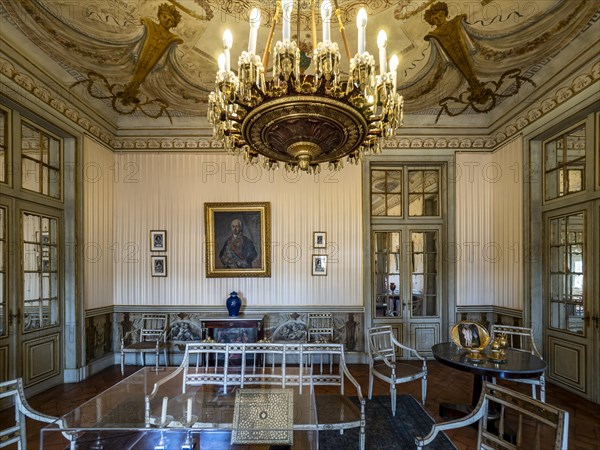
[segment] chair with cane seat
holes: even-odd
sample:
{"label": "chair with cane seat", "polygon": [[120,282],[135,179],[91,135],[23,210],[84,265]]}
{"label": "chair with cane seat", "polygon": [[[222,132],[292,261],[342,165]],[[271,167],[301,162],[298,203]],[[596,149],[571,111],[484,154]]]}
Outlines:
{"label": "chair with cane seat", "polygon": [[[167,330],[167,314],[143,314],[140,327],[125,334],[121,340],[121,373],[124,374],[125,353],[142,354],[142,364],[145,365],[145,357],[146,353],[154,353],[156,360],[156,369],[159,365],[160,351],[163,350],[165,361],[165,366],[168,366],[168,360],[166,340]],[[130,344],[126,343],[131,339],[133,340]]]}

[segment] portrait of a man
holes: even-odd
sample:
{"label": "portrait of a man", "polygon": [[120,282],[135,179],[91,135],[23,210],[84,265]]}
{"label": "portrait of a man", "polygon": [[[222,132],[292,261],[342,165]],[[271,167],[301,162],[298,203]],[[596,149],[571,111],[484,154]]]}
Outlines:
{"label": "portrait of a man", "polygon": [[251,238],[244,235],[244,230],[243,222],[237,218],[232,220],[231,225],[231,234],[225,242],[219,254],[219,258],[224,268],[248,268],[253,267],[254,261],[258,256],[257,251]]}
{"label": "portrait of a man", "polygon": [[269,203],[219,203],[205,205],[207,268],[207,277],[219,277],[270,276],[270,214]]}

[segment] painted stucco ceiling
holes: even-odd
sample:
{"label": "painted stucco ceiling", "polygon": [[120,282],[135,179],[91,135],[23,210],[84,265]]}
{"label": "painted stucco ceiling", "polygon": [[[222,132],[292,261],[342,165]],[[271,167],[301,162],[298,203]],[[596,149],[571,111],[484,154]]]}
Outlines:
{"label": "painted stucco ceiling", "polygon": [[[237,56],[248,46],[248,15],[252,7],[261,8],[262,20],[258,35],[257,54],[263,52],[275,10],[275,1],[173,0],[108,0],[95,2],[69,1],[0,0],[3,26],[0,32],[3,38],[35,64],[48,70],[70,92],[118,130],[150,130],[207,126],[206,115],[208,94],[213,90],[218,56],[222,49],[222,34],[227,27],[233,31],[232,67],[237,68]],[[445,98],[459,98],[470,87],[463,73],[436,39],[430,39],[436,28],[425,21],[424,14],[436,1],[375,1],[338,0],[351,51],[356,53],[357,41],[355,18],[360,7],[368,11],[367,50],[377,59],[376,33],[382,28],[388,35],[387,54],[400,56],[398,88],[405,98],[405,122],[410,126],[435,126],[437,121],[445,127],[489,126],[497,118],[509,113],[514,104],[507,95],[516,93],[520,101],[558,75],[564,65],[577,59],[578,49],[569,44],[578,39],[584,43],[598,38],[582,39],[586,32],[598,32],[599,1],[595,0],[551,0],[539,1],[489,0],[448,2],[448,20],[457,19],[461,24],[457,38],[465,42],[468,50],[465,62],[473,69],[478,81],[498,84],[498,98],[491,113],[479,114],[470,107],[460,103],[450,102],[444,112],[440,101]],[[141,82],[136,100],[128,103],[119,95],[139,70],[138,60],[149,35],[149,27],[159,26],[158,10],[163,3],[178,12],[178,23],[169,30],[171,38],[167,49]],[[309,0],[300,2],[300,21],[297,15],[298,2],[294,2],[292,34],[296,38],[299,28],[302,48],[310,47],[310,4]],[[332,26],[332,39],[343,45],[337,26]],[[508,72],[517,70],[522,80],[502,76]],[[349,67],[342,50],[342,72]],[[275,41],[281,37],[280,24],[275,31]],[[317,15],[319,39],[321,31],[320,19]]]}

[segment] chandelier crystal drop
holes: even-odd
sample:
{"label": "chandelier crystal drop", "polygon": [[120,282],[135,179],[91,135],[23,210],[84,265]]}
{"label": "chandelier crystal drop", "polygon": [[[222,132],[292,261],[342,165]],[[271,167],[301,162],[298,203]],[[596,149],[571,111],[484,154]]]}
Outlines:
{"label": "chandelier crystal drop", "polygon": [[[379,74],[376,73],[375,58],[366,51],[366,35],[367,13],[362,8],[357,15],[358,51],[352,58],[341,19],[341,13],[335,0],[335,11],[329,0],[323,0],[320,10],[322,22],[322,41],[317,43],[315,11],[315,0],[311,0],[311,7],[314,74],[305,74],[300,68],[301,54],[298,42],[290,40],[290,26],[293,0],[282,0],[277,3],[263,59],[256,55],[257,34],[260,24],[260,10],[254,8],[250,13],[250,32],[248,51],[243,51],[239,58],[237,76],[230,68],[230,55],[233,39],[231,32],[226,30],[223,37],[223,53],[219,56],[215,90],[209,94],[208,120],[213,125],[214,135],[230,153],[242,154],[248,164],[262,163],[266,169],[277,169],[282,163],[288,171],[320,172],[322,163],[327,163],[329,170],[342,169],[344,159],[357,165],[363,154],[380,153],[382,139],[393,136],[402,122],[403,97],[397,93],[397,78],[398,58],[393,54],[388,65],[386,57],[387,35],[380,30],[377,40],[379,51]],[[337,43],[330,40],[330,24],[334,13],[337,17],[349,64],[349,73],[345,79],[340,73],[340,52]],[[273,46],[273,74],[271,80],[265,80],[265,70],[269,62],[269,49],[280,14],[282,15],[283,38]]]}

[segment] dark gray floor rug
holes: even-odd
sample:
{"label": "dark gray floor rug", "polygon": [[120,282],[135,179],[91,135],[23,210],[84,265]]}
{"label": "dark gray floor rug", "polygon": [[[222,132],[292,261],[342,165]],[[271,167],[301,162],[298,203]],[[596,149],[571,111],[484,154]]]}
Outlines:
{"label": "dark gray floor rug", "polygon": [[[416,448],[414,441],[415,437],[427,435],[434,421],[415,398],[410,395],[400,395],[397,399],[397,409],[395,418],[391,413],[391,404],[389,396],[374,397],[370,400],[366,399],[366,450],[400,450]],[[358,449],[359,435],[359,428],[346,430],[342,436],[336,430],[319,432],[319,450],[335,450]],[[426,450],[457,450],[444,433],[440,433],[434,442],[428,446]]]}

